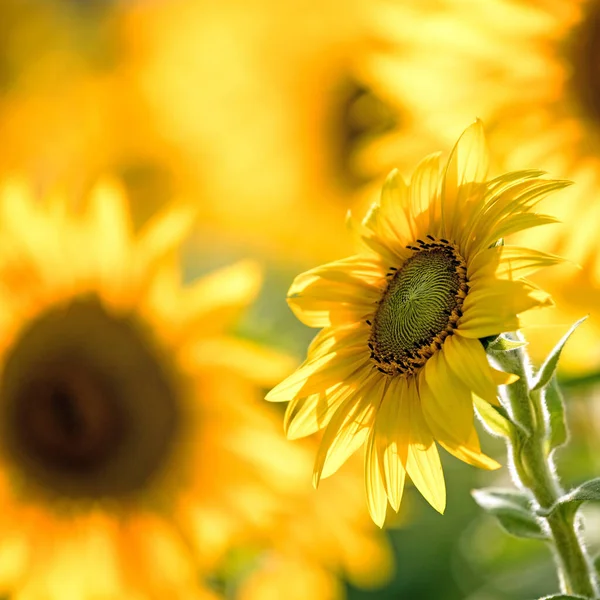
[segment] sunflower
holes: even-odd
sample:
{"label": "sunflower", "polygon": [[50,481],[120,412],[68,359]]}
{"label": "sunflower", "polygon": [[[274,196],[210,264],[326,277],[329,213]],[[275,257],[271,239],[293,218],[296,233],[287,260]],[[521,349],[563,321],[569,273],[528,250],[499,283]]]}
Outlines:
{"label": "sunflower", "polygon": [[[532,2],[504,0],[475,3],[458,0],[443,0],[439,2],[414,4],[398,2],[382,2],[380,16],[390,44],[377,61],[378,77],[388,82],[397,103],[420,124],[424,135],[438,135],[438,143],[445,143],[454,138],[460,123],[477,113],[486,123],[489,139],[495,149],[495,161],[501,170],[511,170],[527,163],[551,172],[557,172],[578,183],[566,193],[545,203],[542,208],[559,218],[565,226],[532,231],[518,238],[519,243],[530,244],[565,256],[583,267],[583,271],[565,270],[558,276],[544,272],[535,281],[553,294],[558,310],[551,315],[535,314],[535,338],[541,335],[549,342],[539,346],[536,339],[531,349],[541,357],[548,346],[560,336],[556,323],[566,328],[585,313],[597,314],[598,302],[591,301],[600,294],[600,257],[596,225],[600,218],[600,204],[595,200],[600,184],[600,72],[597,59],[600,42],[600,3],[596,0],[565,0]],[[564,370],[585,372],[600,366],[598,318],[592,318],[583,330],[576,332],[577,342],[566,347],[561,366]]]}
{"label": "sunflower", "polygon": [[[288,258],[304,264],[348,253],[351,245],[330,234],[353,201],[376,178],[379,186],[393,163],[391,148],[405,147],[412,126],[386,97],[386,84],[372,77],[370,61],[378,34],[371,26],[373,3],[366,0],[293,1],[282,3],[273,0],[229,1],[217,4],[180,0],[172,3],[135,4],[122,10],[127,50],[124,59],[141,102],[151,113],[150,121],[161,136],[171,142],[190,190],[200,190],[204,198],[203,219],[227,233],[236,246],[243,240],[244,251]],[[255,140],[261,138],[261,152],[256,153]],[[295,243],[301,234],[304,244]]]}
{"label": "sunflower", "polygon": [[121,3],[107,2],[81,4],[56,0],[28,3],[8,0],[0,5],[0,84],[3,93],[0,99],[0,124],[5,142],[0,153],[0,175],[4,177],[15,172],[27,172],[31,184],[45,191],[57,182],[73,197],[85,195],[99,178],[108,173],[117,175],[127,190],[134,226],[141,224],[169,198],[180,194],[183,176],[180,161],[167,141],[156,130],[141,93],[133,83],[131,67],[127,60],[121,13],[127,10]]}
{"label": "sunflower", "polygon": [[382,526],[388,504],[399,510],[406,474],[434,508],[443,513],[446,501],[445,484],[436,443],[465,462],[490,470],[500,465],[482,453],[473,421],[473,402],[497,403],[497,385],[513,382],[514,376],[492,369],[479,339],[518,329],[520,312],[552,304],[550,296],[522,278],[540,268],[555,264],[560,258],[533,250],[496,244],[503,237],[529,227],[555,222],[551,217],[530,212],[547,193],[565,187],[566,182],[541,179],[539,171],[516,171],[485,182],[488,160],[482,125],[477,121],[463,133],[442,170],[439,155],[431,155],[418,165],[408,186],[395,170],[387,179],[379,204],[374,205],[358,232],[365,249],[355,256],[322,266],[298,276],[289,290],[288,302],[298,318],[308,326],[323,328],[309,347],[307,359],[300,368],[266,395],[269,401],[289,401],[285,422],[288,437],[297,438],[325,429],[314,467],[314,484],[335,472],[355,450],[365,443],[365,473],[368,505],[373,521]]}
{"label": "sunflower", "polygon": [[5,184],[0,194],[0,368],[2,374],[0,388],[0,592],[18,600],[42,599],[213,597],[209,589],[197,583],[218,564],[230,544],[269,522],[278,506],[272,472],[295,471],[283,436],[264,436],[254,407],[259,390],[291,370],[291,360],[228,335],[227,324],[257,293],[260,276],[254,263],[239,263],[184,286],[175,253],[194,221],[195,209],[176,203],[155,216],[139,234],[132,233],[128,208],[121,191],[112,184],[100,185],[78,213],[60,196],[36,202],[23,184]]}

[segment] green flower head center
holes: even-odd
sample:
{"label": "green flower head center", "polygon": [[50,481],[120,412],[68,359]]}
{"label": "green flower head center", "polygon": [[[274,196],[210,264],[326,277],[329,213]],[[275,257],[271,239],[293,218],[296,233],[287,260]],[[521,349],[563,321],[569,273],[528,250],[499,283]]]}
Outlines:
{"label": "green flower head center", "polygon": [[420,241],[419,247],[411,248],[417,251],[398,269],[392,269],[389,275],[389,283],[381,298],[372,322],[372,332],[369,343],[372,353],[371,357],[378,365],[381,371],[391,375],[413,372],[425,362],[441,345],[446,336],[451,333],[462,313],[461,308],[467,290],[465,262],[454,247],[445,241],[441,242],[426,243]]}

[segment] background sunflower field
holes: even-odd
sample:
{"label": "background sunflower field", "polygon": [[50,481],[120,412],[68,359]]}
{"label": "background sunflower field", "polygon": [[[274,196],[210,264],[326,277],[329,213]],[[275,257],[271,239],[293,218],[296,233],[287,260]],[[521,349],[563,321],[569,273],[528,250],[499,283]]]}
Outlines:
{"label": "background sunflower field", "polygon": [[[140,559],[140,546],[163,535],[157,525],[141,524],[137,533],[127,533],[119,515],[119,569],[139,575],[110,587],[92,578],[67,586],[83,554],[91,565],[107,549],[87,542],[107,530],[103,500],[93,506],[104,516],[81,527],[78,516],[60,516],[60,527],[35,511],[23,513],[25,522],[0,534],[0,591],[7,600],[192,598],[326,600],[525,600],[551,593],[557,585],[548,550],[537,542],[508,537],[472,500],[470,489],[509,482],[507,469],[484,473],[443,455],[449,498],[445,516],[435,513],[411,486],[398,517],[382,531],[370,522],[365,504],[360,457],[316,492],[310,486],[315,440],[285,442],[280,407],[263,402],[264,393],[300,363],[314,332],[298,323],[285,303],[285,294],[296,273],[352,253],[352,239],[344,224],[348,209],[361,216],[393,166],[408,175],[427,153],[445,149],[470,122],[481,117],[488,135],[494,170],[538,168],[576,184],[542,206],[564,223],[519,235],[531,245],[566,256],[570,262],[539,277],[535,282],[553,294],[557,307],[538,312],[525,329],[534,359],[540,359],[578,317],[591,314],[569,344],[561,372],[571,427],[571,444],[559,452],[558,465],[568,485],[600,471],[600,240],[600,2],[556,0],[375,0],[3,0],[0,4],[0,164],[1,211],[0,276],[12,302],[0,302],[2,372],[9,372],[9,324],[31,318],[17,307],[37,284],[36,260],[68,237],[70,248],[43,273],[53,284],[73,269],[78,253],[105,260],[116,244],[98,206],[127,206],[131,240],[144,238],[162,212],[181,205],[195,214],[171,245],[163,243],[169,269],[152,271],[150,298],[153,325],[169,349],[183,346],[173,332],[196,326],[198,339],[212,339],[213,317],[228,330],[215,347],[198,342],[184,359],[186,373],[202,379],[202,401],[208,408],[192,437],[200,444],[186,464],[198,477],[197,491],[184,499],[196,518],[176,520],[177,527],[198,528],[192,570],[169,566],[181,553],[164,549]],[[70,551],[34,563],[24,555],[34,523],[72,539]],[[588,541],[593,554],[600,552],[600,510],[587,507]],[[505,465],[504,444],[482,432],[484,450]],[[186,586],[151,576],[152,569],[185,573]],[[0,452],[0,503],[13,474]],[[43,217],[30,210],[17,210],[23,194],[31,205],[49,208]],[[204,301],[211,309],[196,322],[194,310]],[[180,289],[204,282],[184,300]],[[61,221],[60,210],[87,217]],[[147,302],[142,292],[128,307]],[[134,251],[119,256],[134,265]],[[99,185],[108,195],[94,202]],[[46,246],[30,250],[43,237]],[[105,246],[93,247],[96,234]]]}

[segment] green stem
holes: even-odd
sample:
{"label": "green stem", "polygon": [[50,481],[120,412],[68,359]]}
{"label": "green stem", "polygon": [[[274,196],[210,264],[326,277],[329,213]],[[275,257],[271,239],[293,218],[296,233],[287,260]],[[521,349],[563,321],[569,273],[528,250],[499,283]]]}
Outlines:
{"label": "green stem", "polygon": [[[519,375],[520,379],[514,383],[506,387],[504,396],[510,410],[513,420],[522,426],[515,434],[509,444],[509,450],[514,467],[513,476],[517,485],[530,490],[541,509],[550,509],[564,493],[557,476],[547,442],[549,435],[547,420],[544,416],[544,399],[540,390],[530,390],[531,371],[528,357],[522,347],[508,352],[493,353],[492,359],[504,370]],[[568,594],[575,594],[588,598],[597,598],[600,594],[595,574],[583,542],[578,535],[576,517],[559,509],[551,513],[546,517],[541,517],[547,524],[561,581],[561,592]]]}

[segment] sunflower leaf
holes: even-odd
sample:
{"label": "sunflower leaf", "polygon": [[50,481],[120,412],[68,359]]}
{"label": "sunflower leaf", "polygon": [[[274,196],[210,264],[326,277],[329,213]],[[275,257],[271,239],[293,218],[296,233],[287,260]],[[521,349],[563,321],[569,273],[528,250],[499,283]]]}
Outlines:
{"label": "sunflower leaf", "polygon": [[487,488],[472,491],[472,495],[476,503],[488,513],[494,516],[505,531],[513,536],[520,537],[546,540],[549,536],[544,529],[541,522],[531,509],[529,496],[517,490],[498,488]]}
{"label": "sunflower leaf", "polygon": [[549,416],[549,424],[550,434],[548,440],[548,447],[549,452],[565,444],[568,439],[568,431],[565,419],[565,408],[562,394],[557,384],[556,377],[552,377],[545,390],[545,402]]}
{"label": "sunflower leaf", "polygon": [[515,439],[515,434],[525,438],[530,437],[531,433],[527,428],[520,423],[512,419],[507,410],[502,406],[492,405],[486,401],[476,396],[473,396],[474,405],[477,415],[490,433],[500,436]]}
{"label": "sunflower leaf", "polygon": [[600,477],[584,482],[584,483],[561,497],[553,506],[548,509],[540,509],[536,512],[542,516],[547,516],[560,509],[572,514],[577,511],[581,504],[588,501],[600,501]]}
{"label": "sunflower leaf", "polygon": [[549,383],[557,368],[559,359],[564,346],[570,337],[581,323],[587,319],[587,315],[575,322],[572,326],[551,351],[539,371],[532,384],[532,390],[536,390],[544,388]]}
{"label": "sunflower leaf", "polygon": [[513,430],[516,425],[512,422],[508,413],[504,407],[492,405],[486,401],[476,396],[473,396],[474,404],[477,414],[484,425],[491,433],[500,436],[509,438],[513,437]]}
{"label": "sunflower leaf", "polygon": [[527,345],[527,341],[517,340],[513,340],[508,338],[503,335],[501,335],[494,338],[485,345],[486,351],[493,354],[498,353],[510,351]]}

